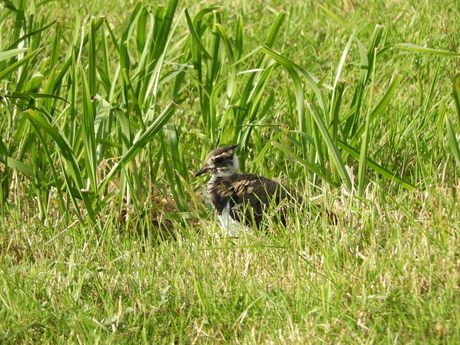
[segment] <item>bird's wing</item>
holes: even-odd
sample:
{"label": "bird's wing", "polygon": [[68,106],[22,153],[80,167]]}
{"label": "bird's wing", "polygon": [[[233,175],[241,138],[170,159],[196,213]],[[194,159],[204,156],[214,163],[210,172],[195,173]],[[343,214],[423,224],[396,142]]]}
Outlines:
{"label": "bird's wing", "polygon": [[280,197],[280,195],[276,195],[282,192],[282,188],[276,181],[263,177],[253,174],[240,174],[238,180],[233,182],[232,187],[232,194],[234,194],[241,198],[254,198],[264,204],[269,203],[271,197]]}

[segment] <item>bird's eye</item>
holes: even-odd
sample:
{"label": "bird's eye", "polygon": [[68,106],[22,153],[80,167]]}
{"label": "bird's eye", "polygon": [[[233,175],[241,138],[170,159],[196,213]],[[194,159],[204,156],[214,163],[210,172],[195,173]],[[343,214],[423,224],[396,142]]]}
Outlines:
{"label": "bird's eye", "polygon": [[223,157],[218,157],[214,159],[214,162],[217,163],[221,163],[225,160],[224,159]]}

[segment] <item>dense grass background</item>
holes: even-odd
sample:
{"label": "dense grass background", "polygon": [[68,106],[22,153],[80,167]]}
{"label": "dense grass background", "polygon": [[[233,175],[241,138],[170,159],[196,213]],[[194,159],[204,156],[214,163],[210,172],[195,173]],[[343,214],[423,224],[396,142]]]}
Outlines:
{"label": "dense grass background", "polygon": [[[458,43],[460,3],[456,1],[381,2],[375,1],[224,1],[204,2],[172,0],[168,3],[87,1],[83,4],[22,0],[2,2],[0,48],[0,343],[286,343],[429,343],[458,344],[460,340],[459,262],[460,73]],[[238,143],[243,170],[279,179],[303,192],[312,205],[320,204],[337,214],[338,224],[333,224],[313,206],[294,207],[287,227],[269,222],[270,232],[239,239],[221,237],[212,211],[202,193],[203,179],[192,178],[208,151],[218,145]]]}

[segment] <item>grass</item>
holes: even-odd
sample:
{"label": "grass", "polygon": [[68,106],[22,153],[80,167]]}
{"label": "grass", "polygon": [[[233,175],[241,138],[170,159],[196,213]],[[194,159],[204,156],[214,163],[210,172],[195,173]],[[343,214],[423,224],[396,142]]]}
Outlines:
{"label": "grass", "polygon": [[[146,1],[120,5],[86,1],[85,5],[17,0],[2,2],[0,48],[0,281],[0,341],[7,344],[44,343],[230,343],[459,344],[459,228],[458,223],[460,103],[457,2],[424,3],[337,2],[271,1],[198,3],[194,1],[173,1],[156,6]],[[192,178],[208,151],[221,144],[239,143],[242,169],[285,181],[303,193],[312,205],[320,204],[337,214],[337,225],[313,207],[293,207],[287,226],[268,220],[270,231],[239,239],[220,237],[214,214],[202,194],[204,180]]]}

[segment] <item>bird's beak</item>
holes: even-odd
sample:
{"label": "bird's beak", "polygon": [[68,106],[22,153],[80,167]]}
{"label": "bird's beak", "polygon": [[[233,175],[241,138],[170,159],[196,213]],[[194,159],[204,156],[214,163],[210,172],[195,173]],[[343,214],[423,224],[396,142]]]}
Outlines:
{"label": "bird's beak", "polygon": [[197,177],[203,174],[208,172],[209,168],[210,167],[205,166],[197,172],[194,176],[195,177]]}

